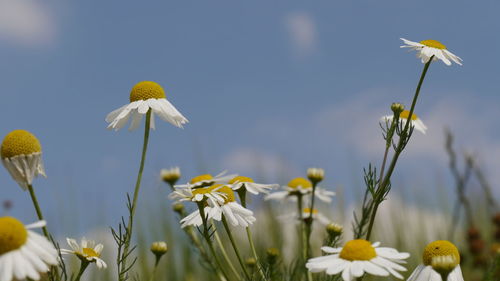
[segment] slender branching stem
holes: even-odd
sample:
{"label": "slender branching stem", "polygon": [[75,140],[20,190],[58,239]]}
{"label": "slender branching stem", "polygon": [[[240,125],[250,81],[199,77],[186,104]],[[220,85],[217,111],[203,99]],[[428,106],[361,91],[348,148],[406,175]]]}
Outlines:
{"label": "slender branching stem", "polygon": [[[422,72],[416,89],[405,125],[403,131],[402,131],[392,159],[389,166],[386,174],[382,177],[379,180],[377,191],[384,191],[390,183],[390,180],[398,159],[404,148],[408,140],[408,135],[411,121],[420,92],[422,85],[429,67],[434,57],[433,55],[425,65]],[[383,200],[384,192],[376,192],[375,195],[376,197],[373,202],[374,204],[373,209],[371,215],[366,237],[366,241],[370,239],[377,211],[380,204]]]}
{"label": "slender branching stem", "polygon": [[[214,233],[215,240],[217,244],[218,245],[224,259],[229,266],[229,267],[231,271],[239,281],[241,278],[239,274],[226,251],[219,234],[218,234],[216,230]],[[212,223],[212,226],[215,230],[215,224]]]}
{"label": "slender branching stem", "polygon": [[75,281],[79,281],[90,263],[88,261],[82,260],[81,259],[81,264],[80,269],[77,275],[74,280]]}
{"label": "slender branching stem", "polygon": [[[139,192],[141,184],[142,176],[145,162],[149,137],[151,120],[151,110],[150,108],[146,115],[144,138],[140,165],[133,196],[133,200],[130,207],[130,211],[128,223],[126,227],[126,233],[125,237],[124,250],[122,254],[122,259],[121,265],[122,269],[127,269],[127,258],[130,253],[129,252],[132,236],[134,217],[136,209]],[[119,280],[122,281],[126,279],[126,271],[119,270]]]}
{"label": "slender branching stem", "polygon": [[[31,198],[37,214],[38,219],[40,220],[44,220],[44,218],[40,207],[36,196],[32,185],[31,184],[27,184],[30,195]],[[51,241],[49,233],[46,226],[43,226],[42,231],[43,229],[44,236]]]}

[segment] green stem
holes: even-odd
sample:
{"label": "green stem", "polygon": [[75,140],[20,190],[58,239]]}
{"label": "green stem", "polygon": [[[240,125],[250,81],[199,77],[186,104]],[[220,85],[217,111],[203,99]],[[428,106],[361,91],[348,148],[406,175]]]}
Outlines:
{"label": "green stem", "polygon": [[[262,278],[262,280],[267,281],[267,279],[263,270],[263,267],[257,254],[257,253],[253,240],[250,228],[248,225],[246,228],[247,236],[252,253],[253,256],[256,261],[257,267],[258,265],[259,272]],[[246,208],[246,187],[242,187],[238,190],[238,194],[243,207]]]}
{"label": "green stem", "polygon": [[197,205],[201,216],[204,229],[203,231],[203,235],[215,260],[216,263],[220,271],[221,273],[222,271],[223,277],[218,274],[219,280],[220,278],[222,281],[226,280],[230,280],[229,279],[227,275],[223,269],[215,250],[209,234],[207,218],[206,219],[204,208],[204,202],[198,202]]}
{"label": "green stem", "polygon": [[[407,135],[409,129],[410,123],[422,85],[429,67],[434,57],[433,55],[426,64],[425,64],[418,83],[412,102],[408,117],[406,121],[405,125],[398,142],[395,152],[383,181],[379,185],[377,191],[385,189],[389,183],[391,177],[396,165],[398,159],[403,150],[406,141]],[[366,240],[369,240],[372,233],[374,222],[378,208],[381,202],[378,202],[380,198],[374,198],[374,208],[371,215],[370,222],[367,233]]]}
{"label": "green stem", "polygon": [[[41,210],[36,196],[32,185],[30,184],[28,184],[28,189],[34,206],[39,220],[44,220],[44,218]],[[43,230],[44,235],[50,242],[50,236],[46,226],[43,226],[42,230]]]}
{"label": "green stem", "polygon": [[81,263],[80,269],[78,275],[75,277],[74,281],[79,281],[81,278],[84,272],[90,263],[87,261],[82,260]]}
{"label": "green stem", "polygon": [[238,249],[231,232],[224,215],[222,215],[222,221],[233,248],[239,262],[243,270],[245,276],[249,281],[252,280],[249,274],[246,269],[245,264],[244,264]]}
{"label": "green stem", "polygon": [[[143,146],[141,160],[138,174],[134,191],[133,199],[132,204],[130,208],[130,213],[128,222],[126,230],[126,238],[124,250],[122,256],[122,263],[121,265],[122,269],[127,269],[127,258],[129,254],[129,250],[132,236],[133,223],[141,182],[145,162],[150,130],[151,114],[151,110],[150,108],[146,115],[145,127],[144,136]],[[122,281],[126,279],[126,272],[120,271],[119,280]]]}
{"label": "green stem", "polygon": [[[305,258],[304,262],[306,263],[311,251],[310,240],[312,232],[313,215],[315,199],[315,191],[317,186],[317,182],[313,182],[311,204],[309,216],[305,221],[306,229],[306,240],[305,244],[306,248],[305,253]],[[308,281],[312,281],[312,273],[308,271],[307,270],[306,276]]]}
{"label": "green stem", "polygon": [[[215,232],[214,235],[216,241],[221,251],[223,257],[227,264],[229,265],[230,269],[234,275],[235,275],[238,280],[241,280],[241,278],[231,260],[225,249],[221,239],[217,232]],[[212,223],[212,228],[213,226],[215,230],[215,224]]]}
{"label": "green stem", "polygon": [[160,259],[157,255],[155,259],[155,264],[149,280],[149,281],[153,281],[154,279],[155,274],[157,270]]}

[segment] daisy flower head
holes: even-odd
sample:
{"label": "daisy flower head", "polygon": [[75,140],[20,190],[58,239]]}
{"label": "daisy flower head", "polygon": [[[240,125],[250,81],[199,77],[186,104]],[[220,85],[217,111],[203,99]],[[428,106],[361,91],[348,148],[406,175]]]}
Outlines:
{"label": "daisy flower head", "polygon": [[[426,134],[427,127],[426,126],[420,118],[414,113],[412,113],[412,115],[410,119],[410,125],[415,129],[423,134]],[[399,122],[403,127],[408,119],[409,119],[410,111],[406,110],[403,110],[400,114]],[[391,123],[394,117],[394,115],[392,115],[382,116],[381,121],[384,122]]]}
{"label": "daisy flower head", "polygon": [[255,183],[253,179],[249,177],[239,176],[237,176],[230,180],[228,186],[229,186],[234,190],[238,190],[241,188],[243,188],[250,193],[256,195],[260,193],[269,193],[269,190],[276,188],[280,185],[276,184],[263,184]]}
{"label": "daisy flower head", "polygon": [[[281,200],[290,199],[295,200],[297,196],[308,196],[312,194],[313,189],[312,183],[308,180],[302,177],[298,177],[291,180],[287,185],[282,187],[283,191],[274,192],[266,196],[265,199],[268,200],[272,199],[275,200]],[[320,200],[329,203],[332,201],[331,197],[335,196],[335,192],[329,191],[324,189],[320,187],[316,187],[315,196]]]}
{"label": "daisy flower head", "polygon": [[150,81],[143,81],[136,84],[132,89],[130,95],[130,103],[123,106],[113,111],[107,115],[106,120],[109,124],[108,129],[120,130],[125,125],[131,117],[132,121],[129,130],[135,130],[140,124],[143,115],[146,115],[151,109],[151,117],[150,128],[155,129],[154,115],[158,115],[163,120],[177,127],[182,128],[183,124],[187,123],[188,121],[166,98],[163,88],[157,83]]}
{"label": "daisy flower head", "polygon": [[203,187],[194,189],[190,188],[179,188],[177,189],[169,195],[170,199],[176,200],[179,202],[185,201],[189,201],[197,203],[200,203],[204,202],[210,206],[219,205],[225,201],[227,196],[222,192],[218,191],[224,186],[221,184],[216,184],[207,187]]}
{"label": "daisy flower head", "polygon": [[226,175],[228,171],[223,171],[214,177],[210,174],[205,174],[199,175],[191,179],[188,183],[180,185],[176,185],[173,187],[178,188],[189,188],[194,189],[203,187],[207,187],[216,184],[223,184],[227,183],[232,179],[236,177],[238,175],[234,174]]}
{"label": "daisy flower head", "polygon": [[377,276],[389,276],[390,274],[402,280],[403,276],[397,271],[407,271],[401,264],[406,262],[403,260],[409,257],[409,253],[401,253],[392,248],[379,247],[379,242],[372,244],[368,241],[361,239],[348,241],[343,247],[338,248],[326,247],[321,247],[322,251],[329,255],[309,259],[306,266],[310,272],[321,272],[325,271],[327,275],[334,275],[341,274],[343,281],[351,281],[364,275],[365,273]]}
{"label": "daisy flower head", "polygon": [[[444,240],[439,240],[431,243],[426,246],[423,253],[423,264],[420,264],[414,271],[407,280],[410,281],[464,281],[460,266],[460,255],[458,250],[455,245],[448,241]],[[447,276],[447,280],[443,280],[443,276]]]}
{"label": "daisy flower head", "polygon": [[453,60],[456,64],[462,65],[462,59],[454,54],[447,50],[446,46],[440,42],[436,40],[424,40],[419,42],[415,42],[402,38],[400,38],[405,45],[399,47],[404,48],[409,48],[413,50],[417,51],[417,57],[421,59],[422,63],[427,63],[432,56],[434,61],[439,60],[443,61],[446,65],[450,66]]}
{"label": "daisy flower head", "polygon": [[309,168],[307,169],[307,173],[308,179],[312,182],[318,183],[321,182],[324,178],[324,169],[318,168]]}
{"label": "daisy flower head", "polygon": [[[196,195],[201,194],[214,194],[218,197],[222,197],[223,201],[216,200],[206,201],[207,204],[204,208],[204,212],[208,220],[212,219],[217,221],[221,221],[223,215],[231,225],[236,226],[246,227],[256,221],[252,211],[245,208],[236,202],[235,194],[231,188],[225,185],[217,185],[214,187],[197,188],[192,192]],[[195,211],[181,220],[181,228],[190,225],[200,226],[203,222],[199,210]]]}
{"label": "daisy flower head", "polygon": [[45,221],[40,221],[26,226],[18,220],[12,217],[0,217],[0,281],[23,280],[29,278],[33,280],[40,280],[40,273],[45,273],[49,271],[50,266],[58,265],[58,255],[57,251],[52,244],[44,237],[29,229],[39,228],[45,226]]}
{"label": "daisy flower head", "polygon": [[27,131],[23,130],[14,130],[5,136],[1,145],[0,153],[2,162],[4,166],[10,174],[13,179],[25,190],[32,184],[33,179],[39,175],[46,177],[42,159],[42,150],[40,142],[34,135]]}
{"label": "daisy flower head", "polygon": [[65,249],[61,249],[61,252],[65,254],[73,254],[78,257],[81,261],[92,263],[96,263],[96,265],[99,269],[103,269],[107,268],[107,264],[100,258],[103,248],[103,244],[97,244],[93,241],[82,238],[80,245],[75,239],[67,238],[67,242],[71,249],[72,250]]}

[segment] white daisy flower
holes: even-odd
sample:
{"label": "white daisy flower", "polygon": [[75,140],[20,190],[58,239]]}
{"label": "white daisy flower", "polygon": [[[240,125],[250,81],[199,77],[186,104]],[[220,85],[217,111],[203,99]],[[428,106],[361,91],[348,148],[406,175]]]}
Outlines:
{"label": "white daisy flower", "polygon": [[[451,242],[443,240],[438,240],[427,245],[423,253],[423,264],[418,266],[407,280],[410,281],[464,281],[460,266],[460,255],[458,249]],[[443,280],[442,275],[447,276],[447,280]]]}
{"label": "white daisy flower", "polygon": [[225,184],[229,182],[229,181],[239,175],[235,174],[231,174],[227,175],[227,171],[223,171],[214,177],[210,174],[203,174],[195,177],[191,179],[188,183],[180,185],[176,185],[173,187],[178,188],[189,188],[193,189],[210,186],[216,184]]}
{"label": "white daisy flower", "polygon": [[[325,226],[331,223],[331,221],[323,214],[316,209],[313,209],[312,214],[313,221],[316,221]],[[293,213],[286,215],[280,217],[283,219],[288,220],[292,219],[296,221],[300,220],[300,218],[298,214],[298,212],[291,212]],[[302,219],[308,219],[311,213],[311,209],[309,208],[303,208],[302,215]]]}
{"label": "white daisy flower", "polygon": [[396,271],[407,271],[401,264],[406,262],[404,260],[411,256],[407,253],[401,253],[392,248],[379,247],[379,242],[372,244],[368,241],[361,239],[348,241],[343,247],[338,248],[326,247],[321,247],[322,251],[330,255],[323,256],[309,259],[306,266],[310,272],[320,272],[324,271],[329,275],[333,275],[342,274],[343,281],[350,281],[362,276],[366,273],[377,276],[389,276],[390,274],[402,280],[403,276]]}
{"label": "white daisy flower", "polygon": [[61,249],[62,254],[74,254],[80,259],[90,263],[96,263],[96,265],[99,269],[103,269],[107,268],[107,264],[100,258],[103,248],[103,244],[97,244],[93,241],[82,238],[80,245],[75,239],[67,238],[67,242],[71,249],[72,250],[65,249]]}
{"label": "white daisy flower", "polygon": [[422,63],[427,63],[430,58],[434,56],[433,61],[439,60],[443,61],[446,65],[450,66],[452,64],[451,61],[455,62],[457,64],[462,65],[462,59],[454,54],[447,50],[446,46],[440,42],[435,40],[425,40],[418,42],[414,42],[403,38],[399,38],[404,42],[405,45],[399,47],[404,48],[409,48],[417,51],[417,57],[421,59]]}
{"label": "white daisy flower", "polygon": [[232,188],[234,190],[238,190],[243,187],[244,187],[246,191],[255,195],[259,194],[260,193],[269,193],[269,190],[279,187],[279,185],[277,184],[263,184],[255,183],[252,178],[248,177],[241,176],[237,176],[230,180],[228,186]]}
{"label": "white daisy flower", "polygon": [[0,281],[24,280],[28,278],[34,280],[40,280],[40,273],[44,273],[48,272],[51,266],[58,264],[58,255],[57,251],[52,244],[43,236],[29,229],[40,228],[45,226],[45,221],[41,221],[25,226],[18,220],[12,217],[0,217]]}
{"label": "white daisy flower", "polygon": [[34,135],[27,131],[23,130],[15,130],[6,135],[2,143],[0,152],[2,163],[15,181],[25,190],[32,184],[34,178],[40,175],[46,177],[42,159],[42,150],[39,140]]}
{"label": "white daisy flower", "polygon": [[226,199],[226,195],[222,192],[218,191],[223,187],[221,184],[217,184],[208,187],[196,188],[197,189],[187,188],[178,188],[169,195],[169,199],[176,200],[179,202],[185,201],[198,202],[202,202],[207,200],[208,204],[212,206],[217,206],[223,204]]}
{"label": "white daisy flower", "polygon": [[155,114],[165,121],[170,123],[177,127],[181,128],[183,124],[187,123],[188,121],[166,98],[163,88],[157,83],[150,81],[143,81],[136,84],[132,89],[130,95],[130,103],[119,108],[108,114],[105,120],[109,123],[108,129],[120,130],[128,121],[132,116],[132,121],[129,130],[133,130],[138,128],[143,115],[146,115],[151,108],[151,117],[150,128],[155,129],[155,123],[154,118]]}
{"label": "white daisy flower", "polygon": [[[218,193],[218,196],[223,196],[224,200],[222,202],[210,201],[206,201],[210,204],[203,209],[208,219],[212,219],[217,221],[221,221],[223,215],[231,225],[236,226],[246,227],[256,221],[252,211],[245,208],[236,202],[233,190],[227,186],[216,185],[215,187],[209,187],[194,189],[192,193],[199,194]],[[190,225],[200,226],[203,222],[199,210],[195,211],[181,220],[181,228]]]}
{"label": "white daisy flower", "polygon": [[[415,113],[413,113],[410,121],[410,125],[414,127],[417,130],[424,134],[426,134],[427,127]],[[411,113],[407,110],[403,110],[400,114],[400,116],[399,123],[404,126],[404,125],[409,117],[409,113]],[[394,115],[392,115],[382,116],[381,121],[384,122],[391,123],[394,117]]]}
{"label": "white daisy flower", "polygon": [[[284,191],[275,192],[270,194],[265,197],[265,200],[283,200],[287,199],[296,200],[296,195],[310,196],[312,192],[312,183],[308,180],[304,178],[298,177],[290,181],[287,186],[283,186],[282,188]],[[329,191],[324,189],[320,187],[316,187],[315,194],[316,198],[322,201],[329,203],[332,201],[331,197],[335,196],[335,192]]]}

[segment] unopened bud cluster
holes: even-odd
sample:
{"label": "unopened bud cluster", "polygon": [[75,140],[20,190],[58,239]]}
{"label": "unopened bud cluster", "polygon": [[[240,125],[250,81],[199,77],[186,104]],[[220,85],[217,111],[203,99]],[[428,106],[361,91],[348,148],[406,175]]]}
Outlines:
{"label": "unopened bud cluster", "polygon": [[307,171],[307,176],[310,181],[315,184],[321,182],[324,178],[324,170],[320,168],[309,168]]}
{"label": "unopened bud cluster", "polygon": [[399,103],[392,103],[391,108],[392,112],[393,110],[394,115],[398,115],[402,112],[403,112],[405,107],[404,106],[403,104]]}
{"label": "unopened bud cluster", "polygon": [[280,254],[278,249],[276,248],[269,248],[266,253],[267,261],[270,265],[272,265],[276,263],[278,259]]}
{"label": "unopened bud cluster", "polygon": [[326,226],[326,231],[331,238],[335,238],[341,235],[343,231],[343,227],[342,226],[335,223],[331,223]]}

